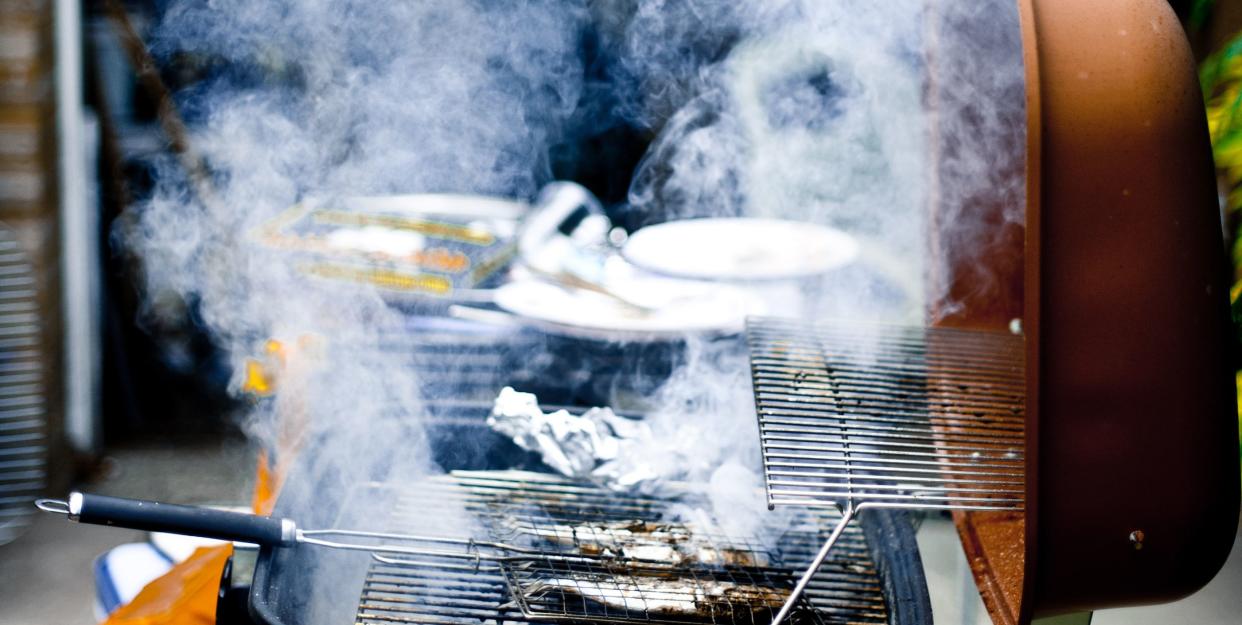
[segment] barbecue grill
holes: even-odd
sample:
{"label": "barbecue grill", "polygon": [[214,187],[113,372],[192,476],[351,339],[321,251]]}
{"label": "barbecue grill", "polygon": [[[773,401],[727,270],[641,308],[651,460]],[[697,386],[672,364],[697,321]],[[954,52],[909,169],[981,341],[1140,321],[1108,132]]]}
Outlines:
{"label": "barbecue grill", "polygon": [[[449,570],[476,575],[505,590],[501,604],[511,601],[526,620],[588,620],[593,622],[722,623],[768,622],[779,603],[757,589],[787,589],[795,572],[785,564],[801,564],[807,552],[816,548],[823,519],[806,517],[776,545],[765,545],[711,531],[680,532],[683,526],[660,523],[667,502],[645,497],[625,497],[542,473],[506,472],[458,472],[402,492],[389,522],[392,527],[432,529],[436,515],[427,515],[427,502],[457,504],[483,520],[484,538],[522,544],[532,551],[494,566],[482,561],[471,565],[432,559],[379,558],[372,564],[369,579],[381,575],[436,579],[436,572]],[[809,622],[825,622],[813,608],[817,599],[825,617],[860,622],[884,622],[886,613],[876,573],[860,530],[850,535],[849,546],[821,577],[819,586],[800,607],[799,616]],[[663,555],[679,546],[695,551],[685,554],[691,564],[654,561],[645,567],[610,559],[566,562],[560,557],[566,553],[622,553],[628,549]],[[359,620],[373,619],[424,599],[396,602],[377,596],[394,585],[392,580],[365,584]],[[730,597],[711,597],[713,585],[740,589]],[[853,602],[834,602],[832,597],[853,596],[859,588],[871,590]],[[683,605],[691,608],[673,612],[660,608]]]}
{"label": "barbecue grill", "polygon": [[[506,470],[463,470],[412,485],[357,484],[335,514],[317,513],[328,526],[361,526],[366,518],[381,519],[375,530],[411,533],[443,532],[451,521],[476,517],[480,524],[466,537],[532,550],[502,564],[486,558],[381,556],[313,549],[265,549],[253,576],[250,608],[261,623],[305,622],[312,615],[328,622],[479,622],[564,622],[767,623],[781,603],[743,595],[732,600],[702,600],[713,584],[777,589],[786,593],[812,556],[837,513],[831,510],[806,511],[781,539],[767,544],[714,532],[703,533],[700,548],[733,555],[736,565],[640,566],[614,559],[560,564],[559,556],[624,549],[636,530],[667,531],[667,500],[622,495],[544,473]],[[842,537],[841,548],[818,574],[796,616],[801,623],[889,623],[930,622],[930,609],[910,522],[898,513],[866,517]],[[274,514],[300,509],[316,496],[305,473],[301,479],[286,485]],[[524,464],[493,451],[474,461],[495,465]],[[697,610],[660,612],[659,605],[694,604]],[[602,596],[625,600],[612,604],[595,600]],[[669,579],[686,580],[683,584],[659,585]],[[692,493],[679,501],[694,503]]]}
{"label": "barbecue grill", "polygon": [[[456,322],[412,320],[381,347],[408,355],[416,371],[457,368],[448,378],[462,394],[426,403],[424,412],[435,463],[454,472],[408,482],[381,475],[360,478],[347,464],[354,458],[326,450],[347,437],[331,429],[309,437],[288,474],[272,516],[293,518],[312,540],[349,543],[364,550],[341,551],[310,545],[262,547],[249,585],[249,613],[254,622],[465,623],[491,620],[509,622],[723,624],[761,625],[770,621],[840,514],[832,509],[798,511],[787,532],[765,539],[669,521],[670,505],[702,506],[703,496],[689,483],[680,497],[661,498],[620,494],[552,475],[537,458],[485,426],[491,403],[471,401],[471,394],[517,377],[548,376],[546,369],[505,365],[509,350],[545,349],[542,336],[528,332],[505,333]],[[899,511],[876,511],[843,532],[834,555],[814,577],[792,620],[801,623],[930,623],[930,605],[911,521]],[[318,528],[345,528],[417,539],[401,541],[317,533]],[[237,601],[231,566],[222,585],[222,601]],[[243,611],[221,603],[219,618],[237,617]],[[376,544],[397,547],[404,552],[367,553]],[[102,521],[86,512],[94,499],[87,496],[81,521]],[[611,352],[591,349],[589,361],[596,362]],[[583,355],[566,355],[571,367]]]}
{"label": "barbecue grill", "polygon": [[[1159,0],[1083,3],[1072,0],[1017,0],[1014,18],[1022,49],[997,60],[1025,70],[1024,118],[999,120],[1000,133],[969,132],[985,122],[952,98],[1011,96],[989,90],[986,73],[962,73],[956,57],[986,58],[1006,44],[994,18],[929,26],[927,101],[936,123],[958,128],[951,143],[934,141],[930,179],[937,190],[954,188],[953,150],[971,142],[995,141],[986,154],[1004,151],[993,187],[1025,189],[1022,198],[938,196],[930,204],[930,250],[947,264],[931,268],[929,328],[824,320],[806,323],[754,318],[748,328],[768,502],[798,516],[793,530],[772,542],[706,532],[704,552],[724,562],[683,563],[674,544],[664,560],[616,556],[634,547],[634,533],[681,535],[664,514],[670,501],[615,495],[581,483],[508,469],[547,469],[482,426],[485,410],[467,400],[493,394],[507,375],[535,383],[554,377],[494,356],[488,338],[423,342],[399,328],[389,349],[413,347],[432,392],[428,419],[438,463],[456,473],[420,481],[356,475],[308,445],[285,484],[274,513],[310,526],[439,538],[416,548],[339,550],[265,544],[256,565],[250,597],[251,614],[259,622],[594,622],[743,623],[926,622],[928,601],[904,509],[951,510],[986,606],[996,623],[1026,623],[1034,617],[1173,599],[1198,589],[1219,569],[1233,539],[1238,503],[1234,390],[1227,351],[1229,332],[1223,258],[1206,133],[1191,60],[1176,19]],[[979,29],[969,51],[937,49],[937,28]],[[610,391],[586,400],[575,388],[553,402],[593,404],[609,400]],[[441,374],[442,353],[468,354],[452,372]],[[576,380],[599,392],[589,365]],[[951,75],[967,84],[940,90],[940,77]],[[323,441],[356,433],[324,431]]]}
{"label": "barbecue grill", "polygon": [[[1217,572],[1231,548],[1238,511],[1236,396],[1231,371],[1226,273],[1208,139],[1190,51],[1167,3],[1154,1],[1086,3],[1063,0],[1018,0],[1027,115],[985,132],[977,115],[937,83],[945,75],[990,94],[987,76],[960,75],[952,49],[933,55],[928,96],[939,123],[980,130],[958,141],[997,141],[997,188],[1025,186],[1025,197],[944,195],[932,202],[931,248],[947,262],[931,272],[929,327],[899,328],[826,320],[805,324],[755,318],[748,328],[769,503],[807,507],[838,506],[846,523],[853,512],[870,507],[951,509],[985,605],[997,624],[1024,623],[1038,617],[1173,600],[1198,590]],[[977,32],[975,53],[1005,51],[990,20],[968,18],[931,27]],[[931,174],[943,189],[957,184],[952,145],[940,145]]]}
{"label": "barbecue grill", "polygon": [[[483,329],[473,324],[433,318],[410,318],[408,327],[394,328],[382,343],[384,350],[408,355],[426,395],[440,397],[426,406],[432,425],[429,434],[441,467],[543,466],[489,430],[481,430],[487,407],[471,400],[492,398],[496,387],[517,382],[565,403],[591,403],[662,378],[661,371],[672,371],[681,350],[676,343],[613,344],[545,335],[534,331],[509,332]],[[805,622],[922,622],[931,616],[911,524],[902,513],[863,514],[860,528],[851,528],[841,537],[841,549],[827,567],[879,570],[878,576],[866,583],[823,569],[811,582],[808,594],[813,613],[795,612],[796,619]],[[474,582],[490,589],[479,601],[495,600],[507,607],[496,615],[509,620],[585,620],[591,622],[661,621],[642,610],[599,610],[577,613],[568,612],[565,588],[547,586],[549,578],[588,583],[595,594],[633,596],[642,585],[615,572],[583,571],[579,562],[566,566],[545,559],[520,558],[521,569],[482,561],[463,565],[459,558],[429,562],[424,557],[415,572],[405,571],[419,590],[440,586],[439,573],[459,579],[469,567]],[[528,473],[522,481],[490,478],[491,489],[508,491],[515,501],[538,501],[557,491],[575,491],[577,509],[566,510],[564,497],[555,518],[562,521],[658,521],[664,504],[648,498],[630,498],[546,476],[541,480]],[[803,523],[814,521],[815,531],[789,535],[790,544],[778,543],[779,554],[757,554],[754,547],[729,541],[714,551],[741,554],[750,562],[782,563],[778,570],[743,571],[723,579],[698,572],[702,581],[735,584],[749,578],[760,587],[787,588],[813,558],[821,527],[833,526],[841,515],[831,508],[804,513]],[[263,578],[273,569],[282,570],[285,554],[277,552],[257,571],[252,600],[263,622],[299,622],[305,614],[296,604],[271,596],[280,589]],[[425,514],[429,503],[445,496],[369,484],[368,490],[402,494],[394,511],[379,510],[373,516],[393,515],[383,531],[422,534],[410,508]],[[418,613],[426,618],[428,609],[445,618],[466,617],[450,599],[459,591],[441,589]],[[371,561],[366,577],[395,574],[410,563],[384,556]],[[709,611],[708,615],[682,616],[665,622],[746,622],[722,617]],[[340,557],[300,550],[293,559],[299,571],[309,559]],[[297,484],[291,485],[274,512],[301,508],[301,504],[284,505],[296,496]],[[360,610],[375,605],[376,589],[364,585]],[[321,519],[316,522],[336,527],[348,526],[348,515]],[[512,532],[487,536],[488,542],[512,543]],[[750,622],[768,622],[773,615],[748,612]],[[673,602],[692,590],[660,594]],[[864,556],[863,532],[875,546]],[[592,376],[564,375],[575,370],[591,370]],[[473,604],[469,614],[478,618],[483,604]],[[478,494],[471,494],[476,514],[481,513]],[[764,610],[782,604],[767,596]],[[393,497],[364,497],[382,502]],[[539,521],[529,528],[539,534]],[[477,490],[480,478],[468,483]],[[642,371],[628,370],[640,362]],[[366,622],[361,610],[356,619]]]}

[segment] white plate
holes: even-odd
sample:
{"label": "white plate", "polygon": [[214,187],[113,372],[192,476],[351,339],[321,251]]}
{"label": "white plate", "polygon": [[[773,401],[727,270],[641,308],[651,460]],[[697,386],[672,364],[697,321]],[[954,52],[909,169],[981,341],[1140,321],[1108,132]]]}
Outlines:
{"label": "white plate", "polygon": [[854,238],[844,232],[815,224],[782,220],[751,218],[704,218],[667,222],[642,228],[631,234],[622,251],[623,256],[636,266],[665,275],[696,279],[749,281],[785,279],[818,275],[852,262],[858,254],[858,245]]}
{"label": "white plate", "polygon": [[[494,303],[526,323],[560,334],[605,340],[663,340],[694,333],[713,334],[731,334],[743,331],[745,315],[764,313],[760,300],[746,291],[725,285],[705,284],[684,285],[685,281],[653,277],[648,284],[653,290],[664,291],[671,287],[683,295],[670,300],[667,304],[645,312],[626,305],[604,294],[551,284],[540,280],[520,280],[506,284],[496,290]],[[626,286],[642,290],[644,283],[636,282]]]}

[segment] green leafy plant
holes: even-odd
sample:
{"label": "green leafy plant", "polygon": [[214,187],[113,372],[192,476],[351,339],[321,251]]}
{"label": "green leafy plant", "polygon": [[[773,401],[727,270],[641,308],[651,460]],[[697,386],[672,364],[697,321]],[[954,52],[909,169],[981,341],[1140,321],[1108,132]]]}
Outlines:
{"label": "green leafy plant", "polygon": [[1200,31],[1204,27],[1216,4],[1215,0],[1194,0],[1191,6],[1187,19],[1188,30],[1193,33]]}
{"label": "green leafy plant", "polygon": [[[1204,60],[1200,68],[1200,80],[1204,95],[1209,129],[1218,176],[1224,195],[1226,230],[1231,239],[1230,257],[1234,268],[1230,293],[1236,344],[1242,345],[1242,120],[1242,32]],[[1213,0],[1199,0],[1193,7],[1190,20],[1193,28],[1196,18],[1200,24],[1212,7]],[[1242,369],[1236,373],[1239,386],[1239,426],[1242,431]],[[1242,454],[1242,439],[1240,439],[1240,454]]]}

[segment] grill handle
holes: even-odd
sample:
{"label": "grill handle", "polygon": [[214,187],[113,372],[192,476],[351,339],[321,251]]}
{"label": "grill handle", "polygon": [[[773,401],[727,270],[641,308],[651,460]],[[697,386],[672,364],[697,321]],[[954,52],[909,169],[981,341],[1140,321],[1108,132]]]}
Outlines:
{"label": "grill handle", "polygon": [[298,536],[296,526],[292,520],[200,507],[72,492],[66,502],[41,500],[38,506],[46,511],[68,514],[70,521],[157,532],[163,532],[223,540],[253,543],[266,546],[294,545]]}

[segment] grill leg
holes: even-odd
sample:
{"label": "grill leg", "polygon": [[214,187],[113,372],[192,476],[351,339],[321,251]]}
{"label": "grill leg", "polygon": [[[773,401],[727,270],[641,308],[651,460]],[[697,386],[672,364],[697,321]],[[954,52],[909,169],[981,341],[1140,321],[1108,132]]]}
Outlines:
{"label": "grill leg", "polygon": [[794,588],[787,600],[770,625],[780,625],[792,610],[793,606],[797,603],[810,581],[817,572],[842,532],[856,513],[852,505],[844,509],[840,520],[831,533],[809,567],[803,574]]}

